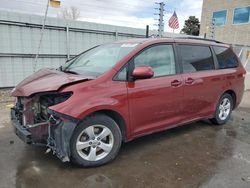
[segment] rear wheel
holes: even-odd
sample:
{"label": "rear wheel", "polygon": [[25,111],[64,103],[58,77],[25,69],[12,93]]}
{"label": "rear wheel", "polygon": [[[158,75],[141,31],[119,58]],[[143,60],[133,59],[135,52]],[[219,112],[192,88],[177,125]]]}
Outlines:
{"label": "rear wheel", "polygon": [[87,118],[79,125],[76,128],[72,136],[70,145],[71,153],[71,157],[72,161],[81,166],[88,167],[95,166],[99,166],[109,162],[114,159],[119,151],[121,144],[122,139],[121,132],[119,127],[113,119],[105,115],[99,114],[98,115],[94,115]]}
{"label": "rear wheel", "polygon": [[231,95],[227,93],[225,93],[220,99],[219,103],[218,103],[216,108],[215,117],[212,119],[211,120],[212,122],[218,125],[224,124],[229,120],[233,107],[233,100]]}

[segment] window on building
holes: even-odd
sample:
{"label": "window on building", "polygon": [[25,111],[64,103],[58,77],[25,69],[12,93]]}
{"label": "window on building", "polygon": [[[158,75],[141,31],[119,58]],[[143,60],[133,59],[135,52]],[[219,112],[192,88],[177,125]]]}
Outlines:
{"label": "window on building", "polygon": [[250,6],[248,7],[238,8],[234,9],[234,13],[233,22],[235,24],[248,23],[250,18],[249,19],[250,15]]}
{"label": "window on building", "polygon": [[145,50],[137,56],[134,59],[134,63],[135,67],[145,66],[149,66],[153,68],[154,73],[154,77],[164,76],[167,75],[171,75],[176,73],[175,66],[175,60],[174,53],[172,45],[158,45],[149,48]]}
{"label": "window on building", "polygon": [[182,58],[183,72],[186,73],[199,71],[210,70],[215,69],[212,55],[210,48],[206,46],[179,45],[180,53],[180,54]]}
{"label": "window on building", "polygon": [[238,65],[238,61],[236,56],[230,48],[223,47],[219,47],[215,46],[213,47],[216,54],[220,70],[221,69],[237,67]]}
{"label": "window on building", "polygon": [[224,11],[219,11],[213,12],[213,19],[216,26],[220,26],[225,25],[226,21],[227,14],[227,10],[222,10]]}

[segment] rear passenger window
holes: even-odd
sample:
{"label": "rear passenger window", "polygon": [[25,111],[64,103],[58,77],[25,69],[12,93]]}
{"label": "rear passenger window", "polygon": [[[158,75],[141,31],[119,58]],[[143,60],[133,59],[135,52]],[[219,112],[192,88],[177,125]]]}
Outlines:
{"label": "rear passenger window", "polygon": [[219,47],[215,46],[213,47],[216,54],[220,70],[221,69],[237,67],[238,65],[238,61],[236,56],[230,48],[223,47]]}
{"label": "rear passenger window", "polygon": [[183,72],[185,73],[194,72],[198,71],[211,70],[215,68],[211,51],[209,47],[205,46],[185,45],[179,45],[179,49],[182,61],[183,68]]}
{"label": "rear passenger window", "polygon": [[145,66],[151,66],[154,72],[154,77],[158,77],[162,76],[171,75],[176,73],[175,66],[175,62],[174,53],[172,45],[162,44],[164,45],[159,45],[151,47],[145,50],[137,56],[134,59],[134,66],[136,67]]}

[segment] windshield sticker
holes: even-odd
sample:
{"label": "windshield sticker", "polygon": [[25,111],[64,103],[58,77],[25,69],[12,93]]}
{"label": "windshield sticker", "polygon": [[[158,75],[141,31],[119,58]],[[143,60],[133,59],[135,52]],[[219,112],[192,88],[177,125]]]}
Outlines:
{"label": "windshield sticker", "polygon": [[138,43],[124,43],[126,44],[122,44],[121,47],[134,47],[138,45]]}

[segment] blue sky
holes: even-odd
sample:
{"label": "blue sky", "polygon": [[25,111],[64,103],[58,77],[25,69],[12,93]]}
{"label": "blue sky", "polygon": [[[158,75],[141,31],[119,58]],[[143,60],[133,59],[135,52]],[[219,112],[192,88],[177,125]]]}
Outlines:
{"label": "blue sky", "polygon": [[[79,20],[86,21],[96,22],[100,23],[124,26],[141,28],[145,28],[146,25],[150,25],[150,29],[156,29],[157,26],[153,25],[158,23],[155,19],[159,18],[153,14],[158,12],[154,9],[159,6],[154,2],[162,2],[159,0],[61,0],[61,8],[50,8],[48,12],[49,16],[56,17],[60,12],[60,11],[66,7],[74,6],[78,8],[80,12],[80,16]],[[170,0],[166,1],[162,1],[166,4],[165,7],[165,14],[164,18],[165,22],[165,31],[172,32],[172,29],[168,27],[167,23],[172,14],[175,9],[179,20],[180,28],[175,32],[179,32],[183,26],[186,19],[190,16],[197,16],[200,20],[202,5],[202,0],[182,0],[178,1],[174,0]],[[9,10],[17,12],[24,12],[26,13],[43,15],[45,10],[47,0],[0,0],[1,5],[0,10]]]}

